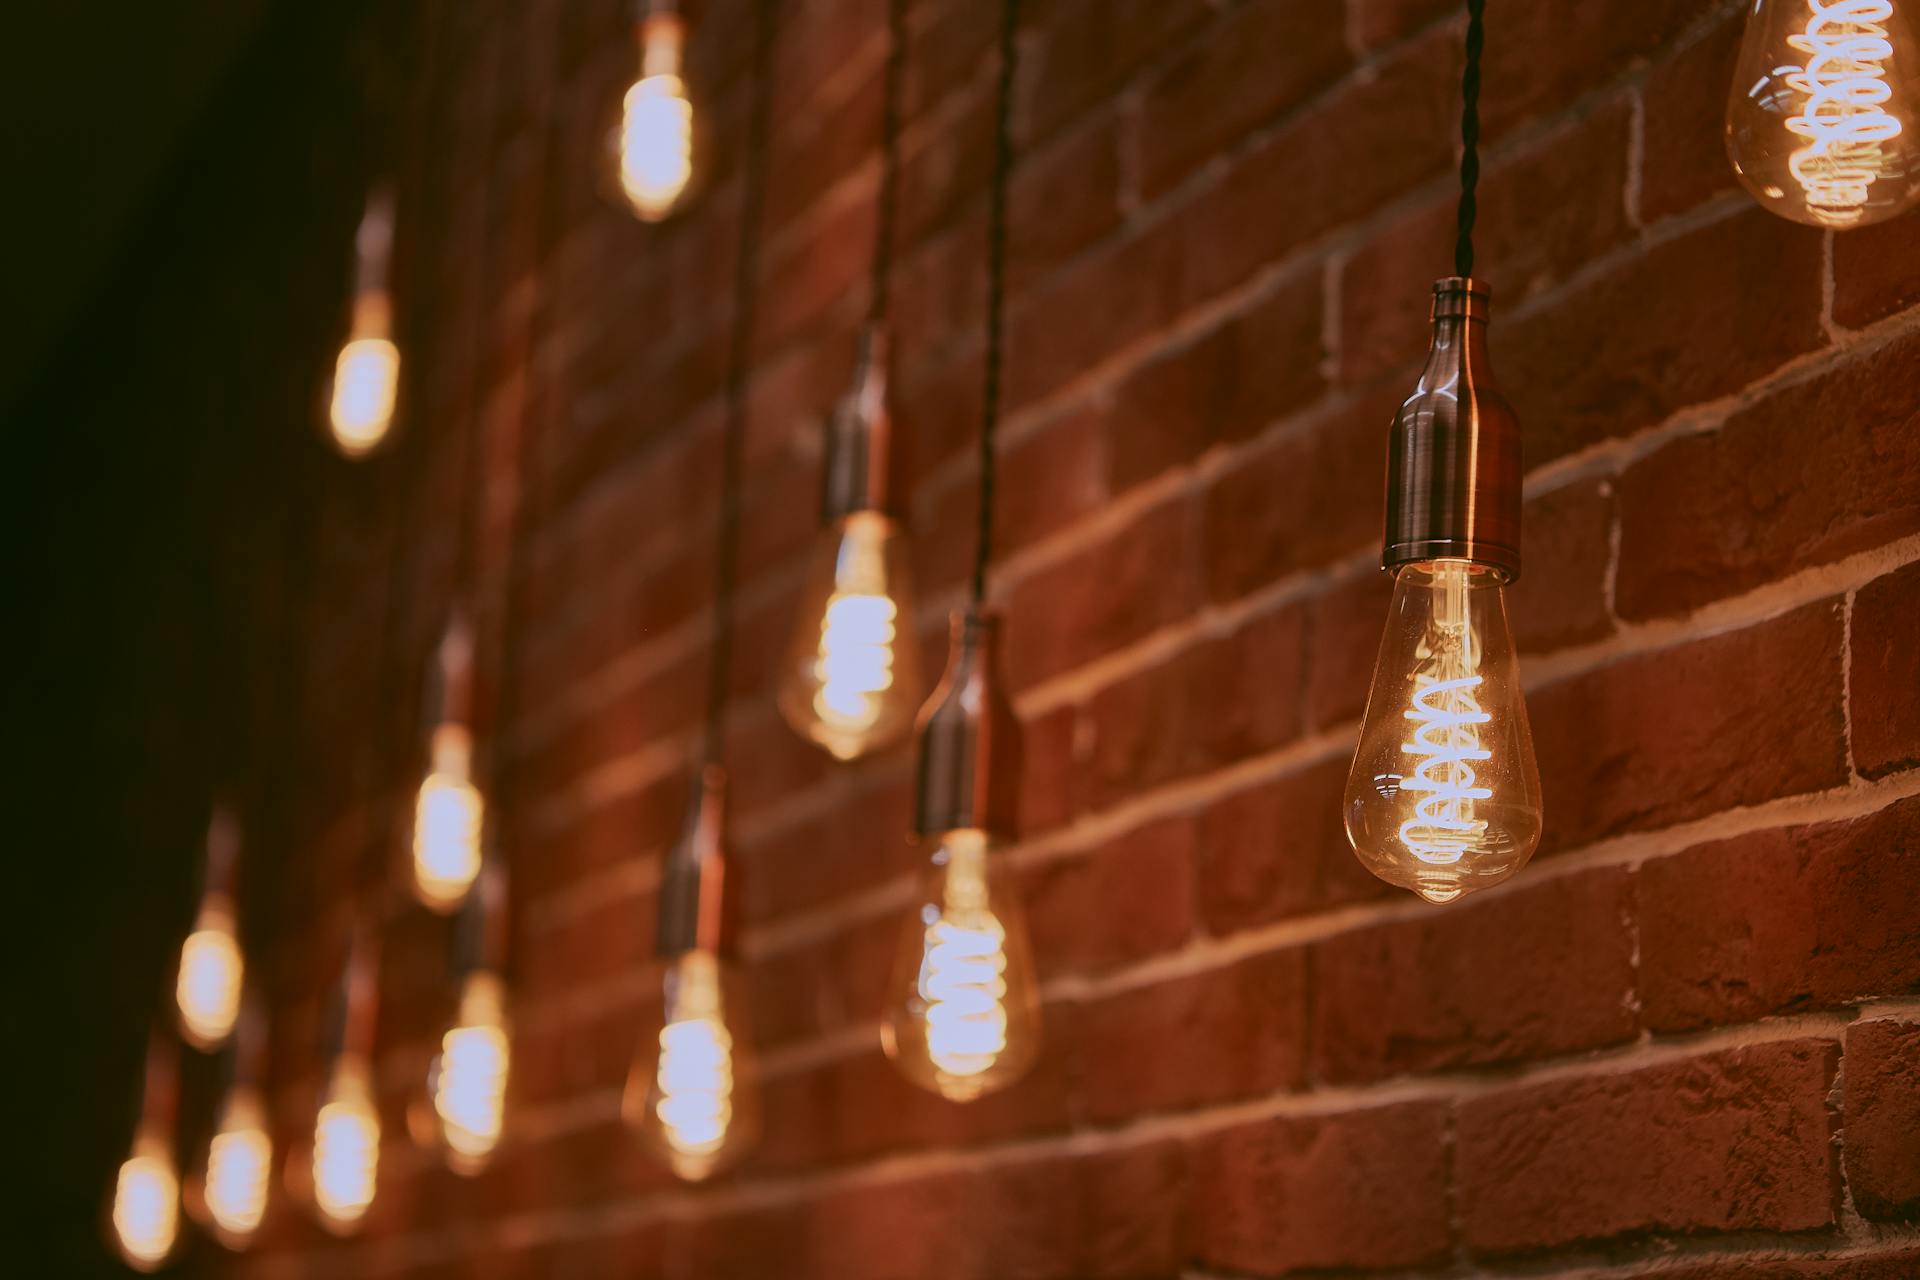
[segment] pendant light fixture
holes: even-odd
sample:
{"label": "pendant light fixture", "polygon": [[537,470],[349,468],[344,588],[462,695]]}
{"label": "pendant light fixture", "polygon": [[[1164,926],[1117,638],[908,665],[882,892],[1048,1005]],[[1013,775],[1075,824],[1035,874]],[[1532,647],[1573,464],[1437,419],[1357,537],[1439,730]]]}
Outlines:
{"label": "pendant light fixture", "polygon": [[266,1028],[264,1014],[254,999],[245,1000],[223,1063],[227,1079],[202,1168],[187,1204],[224,1245],[237,1251],[248,1247],[263,1219],[270,1187],[273,1151],[260,1084],[263,1078]]}
{"label": "pendant light fixture", "polygon": [[182,944],[177,971],[176,998],[182,1034],[192,1046],[204,1051],[217,1050],[231,1034],[239,1009],[245,971],[243,955],[237,936],[237,914],[233,886],[239,841],[238,823],[223,805],[215,805],[206,838],[202,897],[191,932]]}
{"label": "pendant light fixture", "polygon": [[355,926],[337,989],[336,1013],[328,1039],[329,1064],[312,1137],[310,1157],[312,1198],[322,1223],[332,1233],[346,1235],[359,1229],[376,1192],[381,1133],[372,1077],[372,1053],[377,1014],[377,934],[365,921]]}
{"label": "pendant light fixture", "polygon": [[411,847],[412,889],[418,902],[439,914],[455,911],[465,899],[480,869],[485,805],[474,779],[471,723],[473,684],[473,638],[463,610],[456,606],[436,651],[433,685],[437,695],[428,766],[415,798]]}
{"label": "pendant light fixture", "polygon": [[1382,564],[1394,579],[1388,621],[1344,798],[1344,825],[1360,860],[1377,876],[1440,903],[1503,880],[1523,866],[1539,844],[1542,828],[1541,790],[1503,589],[1519,575],[1522,470],[1519,422],[1494,383],[1486,348],[1490,288],[1472,275],[1483,0],[1470,0],[1463,83],[1461,187],[1454,274],[1433,284],[1431,347],[1420,381],[1395,418],[1390,436],[1386,535]]}
{"label": "pendant light fixture", "polygon": [[644,1037],[629,1070],[621,1114],[653,1155],[682,1180],[702,1181],[738,1159],[758,1134],[758,1083],[745,994],[737,965],[724,823],[726,780],[724,761],[725,708],[731,681],[742,459],[752,352],[754,295],[766,156],[774,14],[771,0],[755,4],[756,30],[722,427],[720,507],[706,709],[701,760],[683,830],[665,859],[659,895],[655,950],[663,965],[662,1016],[658,1034]]}
{"label": "pendant light fixture", "polygon": [[356,237],[356,289],[349,337],[339,353],[330,392],[329,423],[334,443],[347,458],[359,458],[377,448],[389,433],[396,403],[401,354],[392,339],[392,322],[388,280],[393,227],[393,195],[390,187],[380,186],[369,195]]}
{"label": "pendant light fixture", "polygon": [[1908,0],[1752,0],[1728,103],[1726,135],[1729,157],[1740,181],[1763,207],[1793,221],[1839,230],[1879,223],[1913,207],[1920,197],[1920,48]]}
{"label": "pendant light fixture", "polygon": [[909,731],[924,691],[905,533],[896,515],[891,473],[895,468],[888,377],[888,306],[897,199],[900,102],[906,40],[905,0],[888,0],[889,40],[885,72],[880,184],[868,312],[858,345],[853,384],[825,424],[822,521],[779,683],[778,705],[792,728],[839,759],[847,761],[897,741]]}
{"label": "pendant light fixture", "polygon": [[681,72],[687,28],[674,0],[635,0],[639,75],[623,94],[617,119],[609,133],[608,156],[613,188],[638,219],[656,223],[670,216],[680,204],[693,174],[693,110]]}
{"label": "pendant light fixture", "polygon": [[510,1042],[505,979],[506,923],[506,871],[492,855],[458,916],[454,944],[454,969],[458,992],[456,1013],[428,1072],[437,1135],[449,1165],[458,1173],[475,1174],[486,1166],[502,1136],[510,1061]]}
{"label": "pendant light fixture", "polygon": [[1004,0],[1001,20],[994,162],[989,212],[987,324],[983,416],[979,440],[979,501],[977,541],[968,604],[954,617],[949,665],[918,720],[915,835],[934,847],[898,949],[882,1031],[885,1051],[907,1078],[952,1100],[964,1102],[1010,1083],[1025,1072],[1038,1053],[1042,1029],[1038,993],[1018,891],[1000,865],[995,849],[1016,834],[1021,759],[1019,725],[1005,694],[999,667],[1000,624],[985,604],[993,518],[994,434],[998,419],[1004,320],[1004,272],[1007,191],[1013,162],[1010,113],[1017,51],[1018,0]]}
{"label": "pendant light fixture", "polygon": [[108,1219],[109,1235],[120,1257],[134,1270],[150,1273],[165,1264],[173,1252],[179,1235],[180,1182],[174,1151],[178,1098],[177,1046],[168,1034],[157,1027],[149,1037],[143,1075],[139,1118],[129,1153],[117,1171]]}

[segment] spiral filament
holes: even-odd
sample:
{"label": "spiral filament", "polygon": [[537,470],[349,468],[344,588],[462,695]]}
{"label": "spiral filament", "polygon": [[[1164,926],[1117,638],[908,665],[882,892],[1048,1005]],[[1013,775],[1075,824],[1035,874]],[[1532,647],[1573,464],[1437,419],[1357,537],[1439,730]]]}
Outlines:
{"label": "spiral filament", "polygon": [[329,417],[336,441],[347,456],[357,456],[368,452],[384,438],[392,419],[396,403],[399,362],[398,348],[384,336],[366,336],[353,339],[343,346],[337,359]]}
{"label": "spiral filament", "polygon": [[1886,162],[1879,144],[1902,133],[1903,123],[1884,108],[1893,93],[1882,64],[1894,53],[1885,22],[1893,13],[1892,0],[1807,0],[1809,12],[1805,32],[1788,37],[1790,45],[1809,56],[1804,69],[1785,76],[1788,86],[1807,96],[1800,112],[1784,121],[1790,131],[1810,141],[1790,156],[1789,170],[1805,191],[1809,208],[1825,223],[1841,227],[1861,219],[1872,185],[1883,175]]}
{"label": "spiral filament", "polygon": [[178,1227],[179,1184],[165,1144],[153,1138],[141,1138],[130,1157],[118,1169],[111,1218],[118,1246],[128,1265],[146,1272],[160,1265],[172,1250]]}
{"label": "spiral filament", "polygon": [[212,894],[203,905],[192,931],[183,943],[176,982],[176,995],[184,1032],[190,1041],[204,1050],[216,1047],[228,1037],[238,1015],[244,962],[234,931],[233,913],[224,898]]}
{"label": "spiral filament", "polygon": [[490,973],[477,973],[468,979],[461,1000],[457,1025],[445,1034],[434,1090],[434,1105],[454,1167],[463,1172],[473,1172],[489,1156],[501,1137],[509,1062],[509,1046],[499,979]]}
{"label": "spiral filament", "polygon": [[453,909],[465,896],[480,870],[483,805],[481,794],[470,782],[470,739],[464,727],[448,724],[437,729],[433,742],[433,768],[420,787],[417,803],[413,852],[415,892],[423,903],[439,912]]}
{"label": "spiral filament", "polygon": [[823,723],[831,730],[856,732],[871,727],[883,711],[879,696],[892,686],[896,604],[884,594],[835,593],[829,600],[822,623],[816,674],[819,684],[813,707]]}
{"label": "spiral filament", "polygon": [[1416,858],[1432,865],[1451,865],[1479,846],[1488,824],[1475,816],[1474,802],[1492,797],[1491,789],[1478,784],[1474,764],[1492,758],[1481,744],[1479,728],[1491,719],[1478,703],[1477,642],[1467,615],[1465,566],[1441,561],[1434,566],[1438,599],[1428,650],[1428,669],[1415,672],[1415,692],[1405,718],[1418,726],[1400,749],[1415,759],[1411,774],[1400,781],[1400,790],[1417,794],[1412,816],[1399,824],[1399,839]]}
{"label": "spiral filament", "polygon": [[625,95],[618,135],[619,177],[622,190],[638,217],[651,222],[667,215],[691,177],[692,109],[678,73],[660,73],[646,76],[631,86]]}
{"label": "spiral filament", "polygon": [[990,1069],[1008,1045],[1006,931],[988,906],[985,839],[968,842],[950,836],[947,895],[939,913],[926,926],[917,990],[925,1006],[927,1053],[935,1067],[946,1076],[962,1078],[976,1076]]}
{"label": "spiral filament", "polygon": [[231,1242],[244,1241],[259,1225],[263,1217],[270,1181],[271,1141],[266,1130],[264,1112],[256,1093],[248,1087],[237,1088],[225,1108],[220,1128],[210,1143],[205,1174],[205,1200],[208,1213]]}
{"label": "spiral filament", "polygon": [[723,1019],[719,965],[713,956],[697,951],[686,954],[679,963],[677,986],[671,997],[673,1019],[660,1032],[654,1105],[665,1141],[675,1154],[696,1161],[716,1156],[724,1145],[733,1114],[733,1041]]}
{"label": "spiral filament", "polygon": [[364,1216],[375,1194],[380,1131],[363,1065],[345,1061],[337,1069],[331,1091],[317,1118],[313,1147],[313,1183],[315,1199],[329,1225],[338,1230],[350,1229]]}

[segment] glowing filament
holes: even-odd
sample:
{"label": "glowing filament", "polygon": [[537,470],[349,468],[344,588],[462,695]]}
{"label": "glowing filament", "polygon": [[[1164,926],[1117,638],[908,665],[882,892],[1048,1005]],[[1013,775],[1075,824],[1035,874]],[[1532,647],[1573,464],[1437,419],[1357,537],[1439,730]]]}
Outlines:
{"label": "glowing filament", "polygon": [[337,1068],[333,1085],[317,1119],[313,1148],[313,1180],[315,1199],[327,1222],[339,1230],[353,1227],[363,1216],[374,1199],[381,1128],[374,1110],[363,1066],[345,1061]]}
{"label": "glowing filament", "polygon": [[340,351],[335,372],[330,410],[331,429],[342,451],[352,457],[373,449],[384,437],[390,425],[395,407],[400,354],[393,343],[382,336],[360,336],[348,342]]}
{"label": "glowing filament", "polygon": [[733,1112],[733,1040],[723,1020],[718,966],[714,957],[695,951],[682,958],[672,1020],[659,1033],[660,1052],[656,1069],[656,1111],[667,1144],[683,1156],[704,1157],[718,1153],[725,1141]]}
{"label": "glowing filament", "polygon": [[691,177],[692,108],[678,74],[647,75],[631,86],[625,95],[618,136],[619,174],[623,191],[638,217],[651,222],[666,216]]}
{"label": "glowing filament", "polygon": [[173,1248],[178,1230],[179,1181],[164,1143],[144,1137],[136,1143],[134,1153],[118,1168],[111,1218],[119,1248],[128,1264],[140,1270],[152,1270],[164,1261]]}
{"label": "glowing filament", "polygon": [[883,711],[880,695],[893,685],[896,604],[884,595],[835,593],[829,600],[822,623],[816,675],[820,683],[813,705],[821,720],[834,729],[858,731],[872,726]]}
{"label": "glowing filament", "polygon": [[434,1105],[441,1122],[441,1131],[458,1169],[474,1169],[490,1154],[501,1136],[509,1061],[509,1044],[503,1016],[503,1000],[498,978],[484,973],[471,976],[463,993],[457,1023],[443,1038],[441,1060],[434,1095]]}
{"label": "glowing filament", "polygon": [[1901,133],[1902,122],[1883,108],[1893,95],[1882,64],[1894,51],[1883,22],[1894,12],[1891,0],[1810,0],[1806,32],[1789,37],[1789,44],[1809,56],[1805,69],[1785,77],[1789,86],[1807,96],[1800,113],[1785,120],[1786,128],[1810,141],[1789,158],[1790,171],[1806,192],[1808,205],[1828,224],[1843,225],[1860,219],[1872,184],[1882,176],[1884,164],[1880,143]]}
{"label": "glowing filament", "polygon": [[483,799],[470,780],[470,742],[465,730],[458,725],[443,725],[434,735],[433,766],[418,792],[413,847],[415,891],[422,902],[435,910],[448,911],[463,900],[480,871]]}
{"label": "glowing filament", "polygon": [[984,844],[976,848],[949,840],[950,863],[943,909],[926,927],[917,990],[924,1005],[928,1057],[940,1072],[955,1077],[975,1076],[990,1069],[1007,1047],[1006,930],[988,906]]}
{"label": "glowing filament", "polygon": [[1482,747],[1479,728],[1492,718],[1481,709],[1475,694],[1483,679],[1476,671],[1478,644],[1467,615],[1465,568],[1444,563],[1435,567],[1439,598],[1428,669],[1415,673],[1416,689],[1404,718],[1419,726],[1401,749],[1415,759],[1410,775],[1400,782],[1401,790],[1418,794],[1413,816],[1399,824],[1399,837],[1410,853],[1423,862],[1448,866],[1477,847],[1488,824],[1475,816],[1474,801],[1491,798],[1492,790],[1478,784],[1474,763],[1490,760],[1492,754]]}
{"label": "glowing filament", "polygon": [[206,1208],[217,1226],[234,1240],[243,1240],[252,1234],[263,1218],[270,1182],[271,1144],[258,1098],[251,1089],[237,1089],[225,1110],[219,1132],[213,1137],[209,1148],[205,1181]]}
{"label": "glowing filament", "polygon": [[212,896],[204,903],[192,931],[183,943],[176,982],[177,1001],[187,1038],[201,1048],[211,1048],[223,1043],[232,1030],[239,1008],[244,962],[235,934],[231,909],[221,897]]}

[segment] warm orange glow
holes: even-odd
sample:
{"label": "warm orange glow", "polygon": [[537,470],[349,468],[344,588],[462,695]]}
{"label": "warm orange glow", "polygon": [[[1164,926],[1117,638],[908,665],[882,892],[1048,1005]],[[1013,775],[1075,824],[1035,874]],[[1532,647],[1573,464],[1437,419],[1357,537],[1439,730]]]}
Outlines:
{"label": "warm orange glow", "polygon": [[270,1181],[271,1141],[266,1126],[264,1109],[256,1089],[238,1085],[232,1092],[223,1111],[218,1129],[209,1146],[204,1189],[207,1211],[229,1245],[243,1246],[263,1219]]}
{"label": "warm orange glow", "polygon": [[395,409],[400,359],[397,347],[385,337],[357,337],[343,346],[337,361],[330,412],[333,435],[341,451],[352,457],[371,451],[385,438]]}
{"label": "warm orange glow", "polygon": [[152,1271],[164,1262],[173,1249],[178,1235],[179,1183],[171,1155],[162,1141],[145,1135],[137,1140],[133,1151],[118,1171],[111,1215],[116,1241],[126,1263],[137,1270]]}
{"label": "warm orange glow", "polygon": [[645,77],[631,86],[624,97],[618,142],[621,187],[635,214],[644,221],[659,221],[669,214],[688,184],[692,171],[692,108],[679,75],[665,74]]}
{"label": "warm orange glow", "polygon": [[416,897],[427,907],[443,913],[455,909],[468,894],[481,867],[483,799],[471,780],[471,739],[465,727],[447,723],[434,732],[431,771],[421,784],[417,798],[413,846],[414,885]]}
{"label": "warm orange glow", "polygon": [[726,967],[711,952],[691,951],[675,960],[665,979],[665,1022],[657,1037],[657,1057],[636,1064],[623,1110],[655,1153],[682,1179],[696,1181],[712,1175],[747,1148],[757,1133],[757,1099],[749,1043],[742,1027],[744,1011]]}
{"label": "warm orange glow", "polygon": [[323,1221],[330,1229],[342,1233],[355,1229],[374,1199],[381,1130],[373,1103],[366,1065],[355,1058],[343,1058],[336,1066],[328,1093],[317,1117],[312,1153],[313,1193]]}
{"label": "warm orange glow", "polygon": [[510,1056],[509,1039],[504,1016],[504,993],[498,976],[478,972],[467,979],[461,998],[456,1025],[445,1034],[435,1079],[434,1106],[452,1166],[459,1172],[472,1172],[483,1166],[501,1137]]}
{"label": "warm orange glow", "polygon": [[236,938],[233,911],[224,895],[208,894],[192,931],[183,944],[177,975],[176,994],[184,1034],[189,1041],[202,1050],[218,1047],[230,1035],[238,1014],[244,971],[243,957]]}

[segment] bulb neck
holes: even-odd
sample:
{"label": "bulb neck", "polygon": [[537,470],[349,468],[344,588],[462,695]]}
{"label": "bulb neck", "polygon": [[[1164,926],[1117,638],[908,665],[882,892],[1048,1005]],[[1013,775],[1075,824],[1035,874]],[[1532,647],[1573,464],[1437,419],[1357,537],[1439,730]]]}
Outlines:
{"label": "bulb neck", "polygon": [[472,889],[461,904],[455,923],[453,942],[453,971],[458,975],[503,974],[507,945],[506,870],[497,858],[483,854],[481,867]]}
{"label": "bulb neck", "polygon": [[1388,570],[1410,562],[1444,559],[1466,560],[1496,572],[1504,582],[1517,578],[1520,569],[1521,449],[1518,419],[1494,380],[1486,348],[1490,290],[1483,281],[1457,276],[1441,278],[1433,287],[1433,332],[1427,361],[1415,390],[1397,412],[1390,434],[1386,532],[1382,562]]}
{"label": "bulb neck", "polygon": [[891,472],[894,465],[894,438],[887,381],[889,339],[884,324],[870,325],[860,336],[851,388],[835,407],[824,425],[824,457],[822,473],[822,521],[829,525],[861,510],[893,515]]}
{"label": "bulb neck", "polygon": [[725,770],[718,765],[705,765],[695,783],[694,794],[682,832],[666,859],[660,894],[655,953],[669,959],[694,951],[731,957],[734,938],[735,907],[729,890],[724,845]]}
{"label": "bulb neck", "polygon": [[940,682],[920,715],[916,777],[916,835],[925,840],[953,830],[975,829],[994,837],[1010,837],[1016,832],[1022,761],[1019,722],[1005,694],[1000,671],[1000,620],[976,605],[955,613],[949,662]]}
{"label": "bulb neck", "polygon": [[640,56],[640,73],[643,78],[680,75],[685,34],[684,21],[676,12],[663,8],[644,15],[636,26]]}

